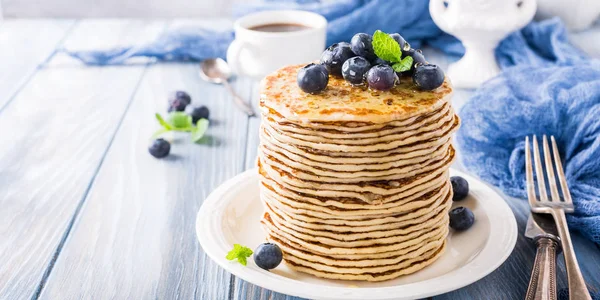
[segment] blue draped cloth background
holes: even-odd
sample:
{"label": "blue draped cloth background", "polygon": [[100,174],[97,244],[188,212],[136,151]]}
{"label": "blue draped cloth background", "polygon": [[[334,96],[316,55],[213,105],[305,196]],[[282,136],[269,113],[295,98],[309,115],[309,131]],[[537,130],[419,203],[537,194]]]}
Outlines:
{"label": "blue draped cloth background", "polygon": [[[595,243],[600,243],[600,99],[600,63],[589,59],[567,41],[565,29],[557,18],[541,22],[533,22],[519,32],[515,32],[502,41],[496,51],[496,57],[503,71],[501,75],[483,84],[459,113],[464,123],[457,136],[462,161],[467,169],[512,196],[525,198],[523,144],[525,136],[535,134],[550,134],[556,136],[565,162],[565,169],[576,205],[576,213],[568,216],[571,228],[576,229]],[[416,49],[426,44],[450,55],[462,55],[465,51],[459,41],[441,31],[433,22],[428,12],[428,1],[418,0],[340,0],[323,2],[307,0],[264,1],[237,7],[235,17],[257,11],[275,9],[300,9],[320,13],[328,19],[328,44],[340,41],[347,41],[357,32],[371,33],[378,29],[388,32],[400,32]],[[178,28],[167,32],[151,43],[123,48],[91,51],[62,50],[86,63],[98,65],[123,64],[131,57],[144,56],[176,61],[201,60],[210,57],[224,57],[228,45],[234,37],[230,29],[218,32],[195,28]]]}

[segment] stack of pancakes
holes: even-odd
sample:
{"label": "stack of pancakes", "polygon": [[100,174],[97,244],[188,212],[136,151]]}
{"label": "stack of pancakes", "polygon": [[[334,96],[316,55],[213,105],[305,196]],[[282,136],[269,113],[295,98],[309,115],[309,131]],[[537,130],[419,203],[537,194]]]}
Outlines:
{"label": "stack of pancakes", "polygon": [[450,104],[452,89],[448,81],[435,91],[420,91],[407,80],[389,91],[373,91],[360,87],[353,87],[340,78],[331,77],[327,89],[320,94],[312,95],[302,92],[295,83],[297,71],[301,66],[288,66],[264,78],[261,88],[262,125],[260,130],[259,167],[261,178],[261,199],[265,207],[265,213],[261,221],[270,241],[280,245],[286,262],[292,269],[326,278],[352,280],[382,281],[417,271],[432,263],[443,253],[448,232],[448,213],[452,200],[452,190],[449,180],[448,169],[455,156],[450,138],[459,126],[459,121]]}

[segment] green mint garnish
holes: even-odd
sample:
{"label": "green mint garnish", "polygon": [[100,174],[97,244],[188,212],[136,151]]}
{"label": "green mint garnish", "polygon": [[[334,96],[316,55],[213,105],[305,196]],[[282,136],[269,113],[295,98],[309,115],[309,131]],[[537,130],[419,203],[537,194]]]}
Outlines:
{"label": "green mint garnish", "polygon": [[380,58],[389,62],[396,63],[401,61],[401,50],[399,44],[389,35],[379,30],[377,30],[373,35],[372,43],[375,54]]}
{"label": "green mint garnish", "polygon": [[237,261],[241,264],[245,266],[247,265],[247,258],[251,256],[253,252],[250,248],[243,246],[239,244],[234,244],[234,248],[226,254],[226,259],[231,260],[233,260],[237,259]]}
{"label": "green mint garnish", "polygon": [[153,139],[165,133],[173,131],[186,132],[190,132],[192,133],[191,137],[192,141],[197,143],[201,140],[209,125],[209,121],[205,119],[200,119],[195,127],[192,121],[192,117],[188,115],[183,112],[171,112],[166,120],[158,113],[155,114],[155,116],[162,128],[155,132],[152,136]]}
{"label": "green mint garnish", "polygon": [[209,126],[209,121],[206,119],[199,119],[194,130],[192,130],[192,134],[191,137],[193,142],[196,143],[200,142]]}
{"label": "green mint garnish", "polygon": [[411,56],[407,56],[401,60],[400,61],[393,64],[392,67],[393,68],[395,72],[404,72],[410,70],[412,66],[413,62],[413,58]]}

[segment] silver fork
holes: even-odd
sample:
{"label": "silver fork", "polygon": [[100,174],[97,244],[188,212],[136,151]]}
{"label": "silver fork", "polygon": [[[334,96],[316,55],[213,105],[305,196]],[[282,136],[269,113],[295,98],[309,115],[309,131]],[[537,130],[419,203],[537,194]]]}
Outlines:
{"label": "silver fork", "polygon": [[528,197],[532,212],[551,214],[556,222],[558,232],[561,240],[567,273],[569,292],[569,299],[580,300],[591,299],[577,261],[568,229],[565,213],[572,213],[574,209],[571,197],[563,170],[560,157],[554,137],[551,137],[555,165],[563,196],[561,201],[557,187],[554,170],[547,138],[543,135],[543,147],[546,169],[551,195],[551,200],[547,195],[543,169],[541,162],[540,153],[536,136],[534,134],[533,139],[533,151],[540,199],[536,199],[535,185],[533,177],[533,168],[531,158],[529,141],[529,137],[526,137],[526,173]]}

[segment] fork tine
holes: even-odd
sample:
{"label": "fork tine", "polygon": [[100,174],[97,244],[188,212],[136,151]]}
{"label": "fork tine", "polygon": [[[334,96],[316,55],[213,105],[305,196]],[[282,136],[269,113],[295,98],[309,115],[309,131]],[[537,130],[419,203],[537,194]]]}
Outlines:
{"label": "fork tine", "polygon": [[531,207],[535,206],[537,201],[535,193],[535,187],[533,179],[533,170],[531,158],[531,152],[529,138],[527,135],[525,143],[525,150],[526,154],[525,158],[526,166],[526,184],[529,203]]}
{"label": "fork tine", "polygon": [[549,187],[551,192],[552,201],[556,202],[560,202],[560,199],[557,187],[552,159],[546,135],[543,135],[543,149],[547,174]]}
{"label": "fork tine", "polygon": [[564,172],[562,166],[560,155],[557,146],[554,136],[551,136],[551,140],[553,149],[554,159],[556,167],[559,180],[563,194],[563,198],[566,203],[572,203],[572,200]]}
{"label": "fork tine", "polygon": [[547,195],[545,182],[542,164],[541,165],[540,151],[538,145],[537,138],[534,134],[533,139],[533,150],[535,166],[537,178],[540,197],[540,202],[549,202]]}

